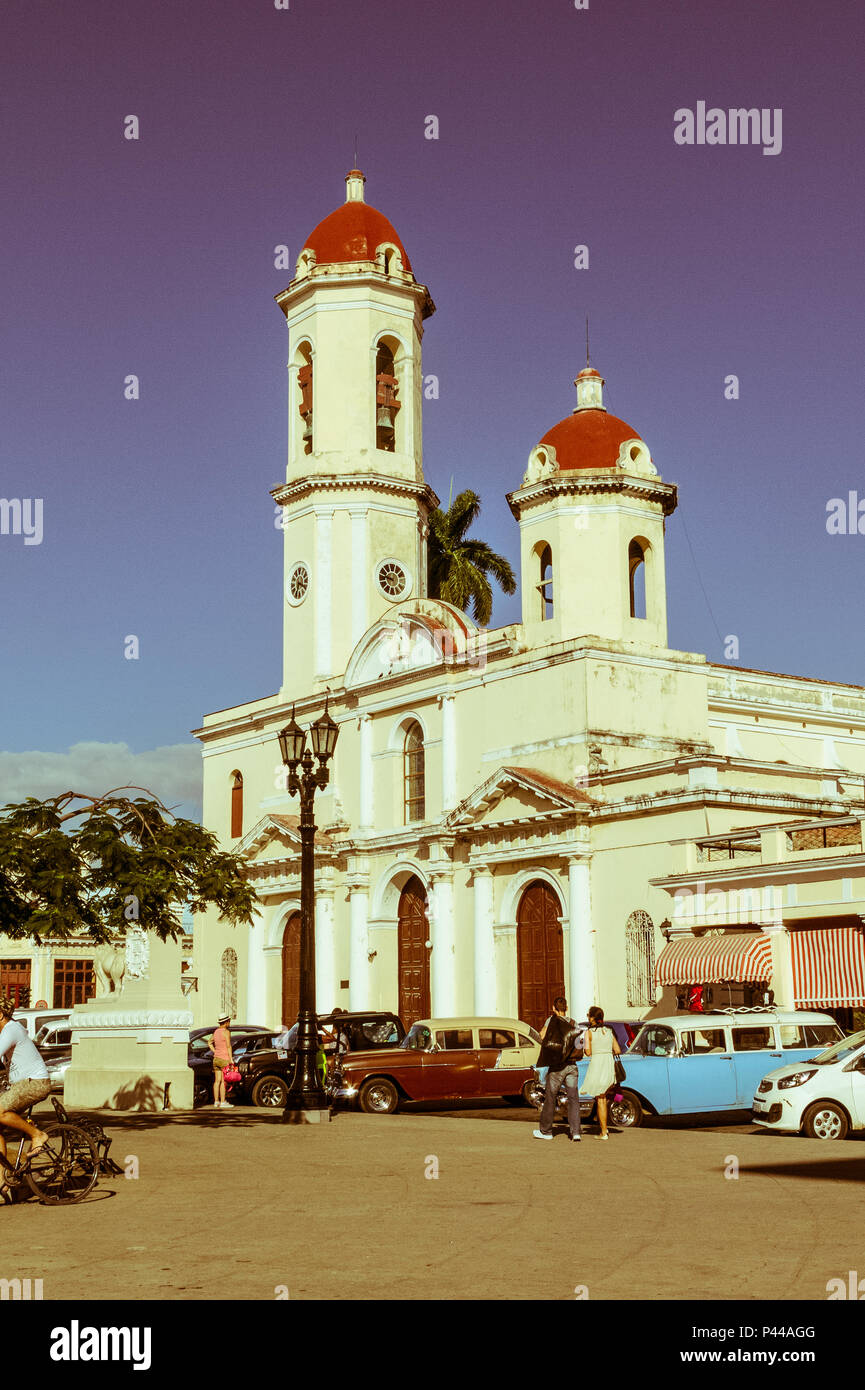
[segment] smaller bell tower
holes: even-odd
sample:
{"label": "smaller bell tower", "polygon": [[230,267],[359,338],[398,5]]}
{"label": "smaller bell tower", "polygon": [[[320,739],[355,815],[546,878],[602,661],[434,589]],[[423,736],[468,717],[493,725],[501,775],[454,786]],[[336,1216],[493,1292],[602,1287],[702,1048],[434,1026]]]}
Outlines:
{"label": "smaller bell tower", "polygon": [[435,308],[427,288],[417,282],[401,239],[388,219],[364,200],[365,176],[355,168],[347,173],[345,202],[314,228],[298,256],[295,278],[277,299],[288,325],[288,454],[286,482],[272,493],[282,512],[285,547],[284,691],[317,688],[340,676],[363,633],[389,606],[426,595],[426,542],[429,513],[439,502],[424,480],[422,454],[423,381],[421,351],[424,323]]}
{"label": "smaller bell tower", "polygon": [[576,377],[577,403],[571,415],[548,431],[531,453],[521,487],[508,495],[509,505],[520,526],[523,625],[528,644],[540,646],[584,636],[667,649],[667,618],[664,544],[666,519],[676,507],[677,488],[661,479],[646,444],[629,424],[608,413],[603,402],[604,378],[589,365]]}

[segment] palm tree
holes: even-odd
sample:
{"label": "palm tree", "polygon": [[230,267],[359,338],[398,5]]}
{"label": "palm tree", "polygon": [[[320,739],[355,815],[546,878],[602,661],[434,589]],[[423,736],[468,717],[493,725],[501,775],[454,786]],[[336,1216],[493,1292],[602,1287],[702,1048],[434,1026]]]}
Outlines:
{"label": "palm tree", "polygon": [[428,545],[428,593],[430,597],[444,600],[467,612],[481,627],[488,624],[492,613],[493,591],[487,576],[491,575],[507,595],[516,591],[516,580],[509,562],[497,553],[484,541],[466,538],[466,534],[479,515],[481,505],[478,494],[466,489],[455,497],[446,512],[437,507],[430,515]]}

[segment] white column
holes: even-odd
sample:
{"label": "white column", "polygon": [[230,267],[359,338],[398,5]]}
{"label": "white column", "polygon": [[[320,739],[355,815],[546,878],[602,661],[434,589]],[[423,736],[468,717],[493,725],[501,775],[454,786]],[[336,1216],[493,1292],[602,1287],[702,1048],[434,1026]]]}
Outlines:
{"label": "white column", "polygon": [[455,945],[453,903],[453,884],[450,873],[433,873],[433,888],[429,914],[432,948],[431,973],[431,1006],[433,1017],[453,1017],[455,1013]]}
{"label": "white column", "polygon": [[369,626],[368,615],[368,601],[370,577],[368,571],[368,536],[366,511],[351,510],[350,514],[351,518],[351,563],[352,585],[352,621],[351,628],[353,645],[357,643]]}
{"label": "white column", "polygon": [[349,881],[350,905],[350,932],[349,1005],[351,1012],[370,1008],[369,991],[369,973],[368,894],[369,880],[367,875],[359,875]]}
{"label": "white column", "polygon": [[457,759],[455,703],[453,694],[441,697],[442,719],[442,810],[445,814],[457,805]]}
{"label": "white column", "polygon": [[316,622],[316,642],[315,673],[317,677],[331,676],[332,593],[332,512],[324,513],[316,512],[316,564],[314,578],[314,595]]}
{"label": "white column", "polygon": [[789,932],[783,924],[774,924],[762,927],[770,939],[772,954],[772,974],[769,984],[774,992],[776,1008],[795,1009],[791,945]]}
{"label": "white column", "polygon": [[417,592],[420,597],[426,597],[428,590],[428,543],[429,527],[426,522],[421,522],[419,526],[419,568]]}
{"label": "white column", "polygon": [[473,871],[474,924],[474,1011],[477,1016],[496,1015],[496,989],[495,946],[493,934],[493,875],[487,866],[476,866]]}
{"label": "white column", "polygon": [[324,1013],[328,1012],[336,1006],[337,991],[334,916],[334,891],[331,886],[317,890],[315,900],[315,956],[316,978],[316,1011]]}
{"label": "white column", "polygon": [[358,719],[359,737],[359,753],[360,763],[359,772],[360,830],[372,830],[374,815],[374,769],[372,755],[372,721],[370,715],[363,715]]}
{"label": "white column", "polygon": [[265,1016],[266,1006],[265,961],[264,949],[266,940],[264,918],[260,911],[256,911],[253,921],[248,930],[247,968],[246,1017],[240,1021],[255,1025],[271,1026],[275,1021]]}
{"label": "white column", "polygon": [[45,1000],[51,1008],[53,1004],[52,977],[52,958],[50,946],[41,945],[34,948],[31,964],[31,980],[30,1007],[34,1007],[38,1001]]}
{"label": "white column", "polygon": [[572,1017],[578,1021],[585,1020],[590,1006],[604,1003],[596,998],[597,987],[594,931],[591,913],[590,870],[589,861],[573,858],[569,862],[569,956],[569,1010]]}

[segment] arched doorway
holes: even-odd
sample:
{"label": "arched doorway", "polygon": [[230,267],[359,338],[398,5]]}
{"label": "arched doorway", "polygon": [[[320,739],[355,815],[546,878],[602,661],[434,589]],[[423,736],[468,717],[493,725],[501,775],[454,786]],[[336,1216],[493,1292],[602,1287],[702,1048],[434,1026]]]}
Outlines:
{"label": "arched doorway", "polygon": [[559,995],[565,995],[563,935],[560,919],[561,911],[558,897],[545,881],[537,880],[528,885],[521,897],[517,915],[517,953],[519,1018],[539,1030],[552,1010],[552,1000]]}
{"label": "arched doorway", "polygon": [[404,886],[400,895],[398,910],[398,957],[399,1013],[407,1028],[419,1018],[429,1017],[431,1011],[429,953],[426,944],[429,933],[426,891],[418,876],[412,876]]}
{"label": "arched doorway", "polygon": [[282,1021],[290,1026],[298,1017],[300,998],[300,952],[301,912],[293,912],[289,917],[284,929],[282,951]]}

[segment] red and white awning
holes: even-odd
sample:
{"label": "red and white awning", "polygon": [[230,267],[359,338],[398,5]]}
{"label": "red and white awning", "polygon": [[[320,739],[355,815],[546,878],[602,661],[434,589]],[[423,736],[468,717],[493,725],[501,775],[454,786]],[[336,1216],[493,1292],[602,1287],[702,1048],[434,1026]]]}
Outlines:
{"label": "red and white awning", "polygon": [[656,962],[655,981],[657,985],[704,984],[727,982],[769,982],[772,968],[770,937],[762,933],[728,932],[723,934],[699,937],[689,936],[670,941],[661,952]]}
{"label": "red and white awning", "polygon": [[865,1004],[865,932],[858,927],[806,929],[790,933],[795,1007],[860,1007]]}

